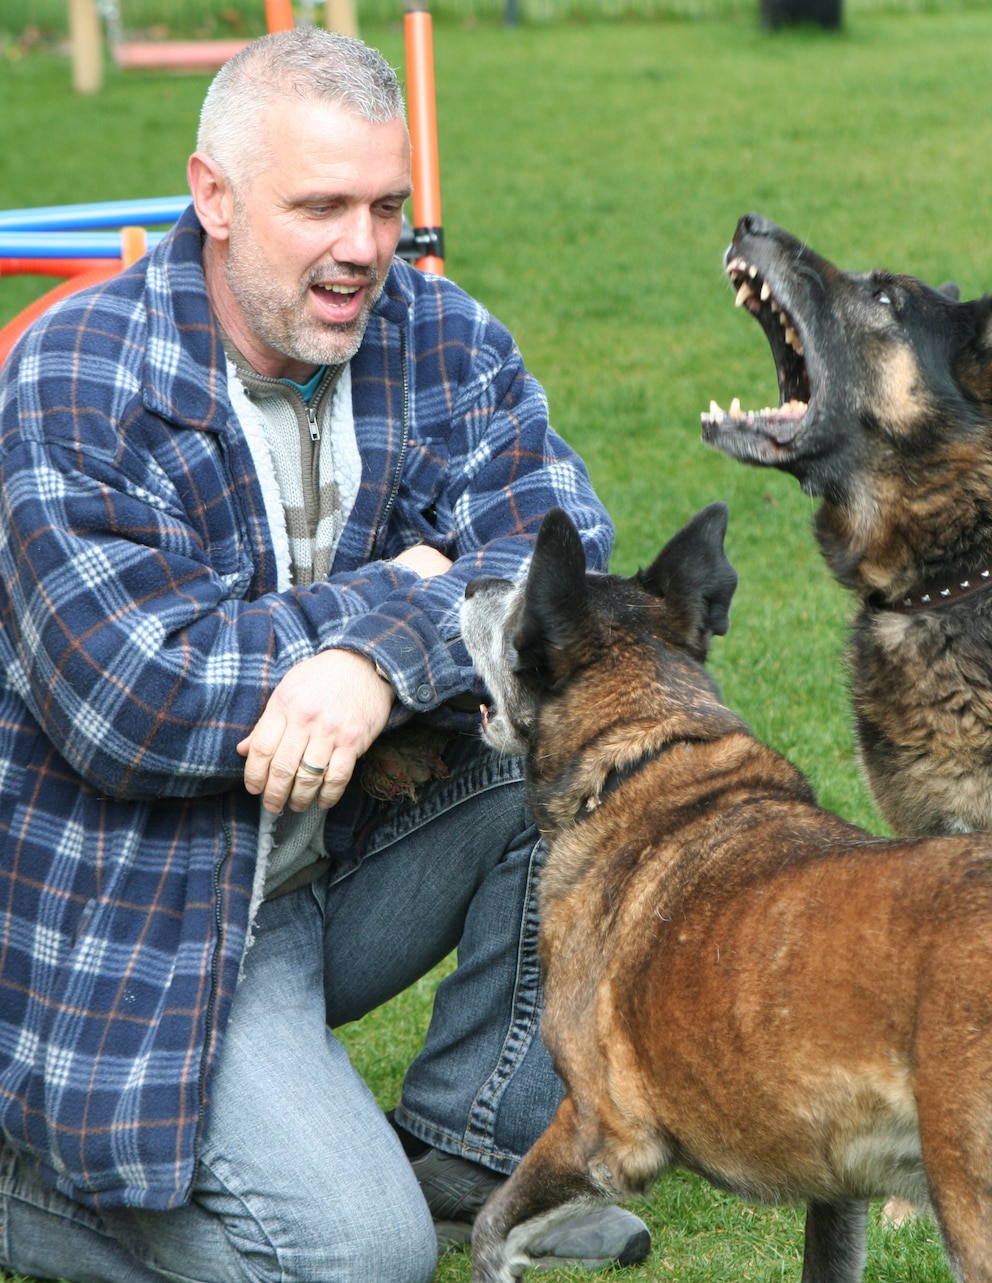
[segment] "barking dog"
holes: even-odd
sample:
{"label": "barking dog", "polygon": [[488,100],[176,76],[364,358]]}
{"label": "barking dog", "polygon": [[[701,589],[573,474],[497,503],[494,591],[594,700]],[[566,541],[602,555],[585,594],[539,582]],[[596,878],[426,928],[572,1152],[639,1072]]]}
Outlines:
{"label": "barking dog", "polygon": [[462,635],[492,697],[483,732],[499,750],[526,752],[529,805],[549,847],[540,893],[545,1001],[542,1031],[567,1091],[551,1125],[478,1216],[473,1236],[473,1283],[507,1283],[527,1267],[523,1246],[539,1229],[583,1205],[640,1194],[666,1166],[681,1164],[749,1200],[807,1202],[803,1283],[858,1283],[863,1269],[866,1198],[897,1192],[911,1200],[932,1199],[952,1268],[963,1283],[992,1283],[992,840],[983,835],[907,840],[877,840],[816,806],[806,781],[787,761],[760,743],[725,705],[702,666],[712,634],[726,631],[736,577],[723,551],[727,509],[713,504],[677,533],[648,570],[630,579],[587,573],[578,532],[558,509],[544,519],[526,582],[479,579],[469,585],[462,617]]}
{"label": "barking dog", "polygon": [[807,493],[823,498],[815,522],[816,537],[832,573],[859,598],[848,652],[856,731],[866,775],[880,809],[899,834],[934,834],[992,828],[992,590],[992,488],[992,297],[961,303],[952,285],[936,291],[914,278],[882,272],[845,274],[787,233],[753,214],[741,219],[724,263],[741,305],[759,320],[768,338],[778,374],[779,406],[745,413],[736,400],[726,414],[714,403],[703,419],[703,438],[731,457],[794,474]]}

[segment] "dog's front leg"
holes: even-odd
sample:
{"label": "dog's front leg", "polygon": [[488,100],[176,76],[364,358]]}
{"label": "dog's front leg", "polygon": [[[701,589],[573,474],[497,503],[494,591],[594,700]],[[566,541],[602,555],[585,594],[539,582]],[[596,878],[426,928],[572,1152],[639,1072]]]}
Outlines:
{"label": "dog's front leg", "polygon": [[866,1257],[865,1243],[868,1203],[862,1200],[843,1200],[836,1203],[810,1202],[807,1207],[802,1283],[861,1283]]}
{"label": "dog's front leg", "polygon": [[472,1239],[472,1283],[509,1283],[522,1276],[530,1262],[529,1245],[545,1231],[579,1209],[602,1203],[605,1199],[591,1184],[577,1136],[575,1111],[571,1100],[567,1095],[560,1105],[550,1125],[526,1155],[510,1178],[495,1191],[476,1217]]}

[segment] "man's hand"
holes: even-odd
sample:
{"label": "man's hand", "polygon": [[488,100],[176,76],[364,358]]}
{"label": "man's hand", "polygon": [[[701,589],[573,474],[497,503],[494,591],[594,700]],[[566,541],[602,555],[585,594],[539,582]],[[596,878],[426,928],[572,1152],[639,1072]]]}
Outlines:
{"label": "man's hand", "polygon": [[[343,793],[359,759],[386,727],[395,693],[367,657],[347,650],[329,649],[296,664],[277,685],[253,730],[236,748],[246,759],[244,778],[248,792],[262,795],[264,809],[278,815],[288,804],[291,811],[304,812],[315,800],[324,810],[335,805]],[[406,549],[393,560],[424,578],[445,573],[453,563],[443,554],[423,544]]]}
{"label": "man's hand", "polygon": [[386,727],[395,694],[388,682],[378,675],[372,662],[361,654],[331,648],[296,664],[277,685],[252,733],[238,745],[238,752],[246,757],[244,782],[248,792],[262,795],[265,810],[278,814],[286,807],[302,813],[316,800],[323,809],[336,805],[350,779],[358,759]]}
{"label": "man's hand", "polygon": [[445,573],[452,565],[452,561],[440,552],[426,545],[419,544],[405,550],[393,559],[394,564],[403,565],[412,570],[422,578],[426,578]]}

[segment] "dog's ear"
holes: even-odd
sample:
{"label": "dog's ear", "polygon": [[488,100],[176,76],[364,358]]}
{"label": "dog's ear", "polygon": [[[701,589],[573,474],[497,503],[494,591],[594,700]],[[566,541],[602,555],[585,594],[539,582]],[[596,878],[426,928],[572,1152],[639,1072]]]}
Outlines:
{"label": "dog's ear", "polygon": [[581,636],[587,613],[586,556],[577,528],[563,510],[554,507],[545,516],[539,531],[526,583],[521,616],[513,641],[518,657],[517,671],[523,677],[529,676],[546,683],[553,683],[563,676],[565,651]]}
{"label": "dog's ear", "polygon": [[960,288],[955,281],[946,281],[937,288],[937,292],[952,301],[958,302],[961,298]]}
{"label": "dog's ear", "polygon": [[962,305],[961,313],[967,316],[968,332],[964,337],[959,353],[955,372],[958,380],[985,409],[986,416],[992,412],[992,294]]}
{"label": "dog's ear", "polygon": [[668,610],[665,621],[676,641],[698,659],[705,660],[712,636],[725,634],[729,628],[729,609],[739,578],[723,551],[728,518],[728,507],[721,503],[714,503],[701,510],[667,543],[652,565],[645,571],[639,571],[636,577],[641,587],[653,595],[664,599]]}

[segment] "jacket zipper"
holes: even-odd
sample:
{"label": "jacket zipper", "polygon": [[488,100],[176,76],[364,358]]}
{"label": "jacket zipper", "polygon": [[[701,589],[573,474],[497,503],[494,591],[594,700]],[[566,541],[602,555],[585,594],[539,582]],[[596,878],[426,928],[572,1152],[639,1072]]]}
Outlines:
{"label": "jacket zipper", "polygon": [[401,439],[391,489],[382,512],[373,544],[373,549],[378,548],[383,535],[388,517],[398,492],[409,438],[410,383],[406,357],[406,330],[401,327],[399,331],[399,352],[402,375]]}
{"label": "jacket zipper", "polygon": [[193,1143],[193,1170],[194,1174],[199,1161],[206,1114],[205,1100],[208,1071],[212,1061],[211,1050],[219,988],[221,959],[225,942],[220,871],[231,854],[231,844],[227,822],[222,817],[220,826],[226,838],[224,852],[213,867],[214,913],[214,922],[216,930],[216,941],[211,960],[209,994],[204,1020],[204,1039],[197,1083],[197,1122]]}

